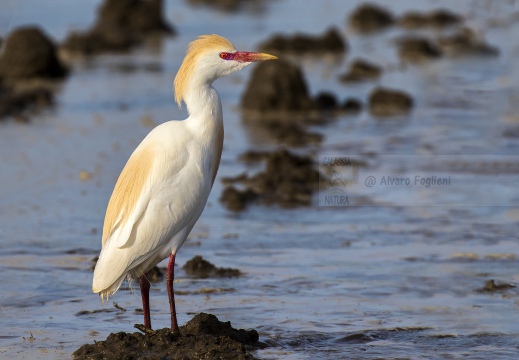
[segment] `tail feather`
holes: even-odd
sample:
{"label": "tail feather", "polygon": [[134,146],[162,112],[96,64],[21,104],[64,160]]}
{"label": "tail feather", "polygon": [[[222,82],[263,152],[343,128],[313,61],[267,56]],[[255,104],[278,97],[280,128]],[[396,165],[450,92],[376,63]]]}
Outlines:
{"label": "tail feather", "polygon": [[138,256],[134,254],[128,257],[130,249],[126,248],[118,248],[107,243],[102,250],[97,263],[95,267],[92,286],[92,292],[100,294],[102,301],[107,301],[109,296],[113,295],[120,287],[125,279],[127,279],[131,287],[131,283],[145,273],[152,267],[162,259],[157,257],[156,252],[150,252],[143,256]]}
{"label": "tail feather", "polygon": [[114,247],[105,246],[102,250],[97,263],[95,267],[92,286],[92,291],[95,293],[99,293],[103,301],[108,300],[108,297],[114,294],[119,288],[124,280],[128,275],[130,270],[129,266],[131,262],[130,258],[124,256],[124,250],[121,250]]}

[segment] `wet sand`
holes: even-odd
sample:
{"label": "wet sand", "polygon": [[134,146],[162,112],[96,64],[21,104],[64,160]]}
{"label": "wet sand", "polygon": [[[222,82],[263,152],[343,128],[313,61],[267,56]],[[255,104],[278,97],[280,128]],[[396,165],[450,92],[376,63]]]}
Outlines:
{"label": "wet sand", "polygon": [[[519,201],[516,188],[518,143],[516,101],[518,10],[514,4],[434,1],[396,2],[389,9],[396,20],[373,34],[364,35],[349,29],[348,18],[358,3],[330,2],[325,6],[308,5],[297,18],[290,16],[299,2],[288,0],[217,13],[209,6],[192,7],[186,2],[166,2],[165,13],[178,35],[141,44],[128,53],[73,61],[69,77],[54,90],[55,105],[21,123],[7,119],[0,122],[0,155],[2,163],[0,198],[0,279],[5,286],[0,302],[0,356],[21,359],[67,358],[84,344],[94,344],[122,332],[130,339],[142,317],[138,292],[122,289],[104,306],[91,291],[91,260],[99,253],[103,212],[114,183],[129,154],[155,123],[186,117],[174,104],[170,86],[188,42],[201,32],[215,32],[231,38],[237,47],[250,51],[275,34],[291,35],[300,32],[320,37],[332,25],[349,44],[345,57],[305,55],[295,59],[303,72],[310,98],[329,91],[340,103],[348,98],[358,99],[363,106],[359,113],[328,113],[323,121],[299,123],[303,132],[321,135],[320,141],[307,141],[295,146],[280,142],[280,137],[241,115],[240,99],[252,75],[252,69],[215,83],[224,105],[226,136],[221,168],[206,210],[176,259],[181,266],[199,254],[217,268],[239,270],[240,276],[193,276],[178,265],[175,283],[179,322],[184,325],[200,313],[209,313],[239,329],[256,329],[263,347],[245,350],[255,358],[313,359],[360,358],[516,358],[519,330],[514,317],[519,302],[517,283]],[[403,177],[451,175],[452,187],[360,187],[358,183],[347,189],[350,206],[319,206],[320,193],[330,191],[329,184],[312,195],[311,206],[289,208],[255,201],[241,211],[231,211],[218,201],[225,188],[222,178],[263,173],[265,162],[240,162],[238,157],[250,151],[269,155],[283,145],[300,155],[311,156],[324,176],[333,176],[327,170],[343,172],[343,180],[370,175]],[[483,41],[499,50],[497,55],[444,56],[416,63],[400,59],[398,40],[404,35],[426,35],[436,41],[456,34],[457,27],[412,29],[401,26],[398,19],[412,9],[427,12],[442,7],[462,16],[465,24],[477,29]],[[32,7],[19,7],[9,26],[25,25],[32,18],[57,42],[63,41],[70,29],[83,30],[95,23],[95,4],[79,6],[85,17],[68,24],[78,10],[66,4],[42,18]],[[369,95],[378,85],[407,92],[414,98],[411,110],[396,116],[374,116],[369,109]],[[342,83],[339,78],[356,58],[372,59],[383,70],[376,80]],[[170,311],[164,282],[156,282],[151,289],[152,322],[158,330],[168,325]],[[319,159],[324,155],[343,156],[363,162],[363,166],[327,169]],[[447,45],[456,47],[456,38]]]}

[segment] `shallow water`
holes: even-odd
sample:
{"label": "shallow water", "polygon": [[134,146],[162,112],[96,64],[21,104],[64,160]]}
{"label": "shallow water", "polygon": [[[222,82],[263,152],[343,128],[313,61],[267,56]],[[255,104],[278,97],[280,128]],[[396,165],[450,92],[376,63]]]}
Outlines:
{"label": "shallow water", "polygon": [[[356,117],[338,117],[328,124],[312,129],[326,136],[323,144],[306,149],[318,158],[328,155],[367,160],[369,168],[342,167],[338,172],[352,184],[338,190],[349,197],[349,206],[320,206],[318,193],[313,207],[293,210],[256,206],[237,214],[227,211],[218,201],[223,186],[216,180],[209,204],[177,258],[179,266],[198,253],[216,265],[241,269],[245,276],[228,279],[191,279],[178,266],[175,284],[179,322],[183,324],[199,311],[209,312],[237,327],[258,329],[262,340],[275,346],[256,352],[262,358],[314,359],[435,358],[515,358],[519,347],[519,327],[515,321],[519,303],[517,287],[495,292],[480,292],[487,280],[517,284],[519,200],[516,183],[519,172],[519,137],[506,135],[519,127],[516,59],[519,52],[519,7],[513,2],[466,1],[392,1],[392,9],[397,15],[411,9],[449,8],[467,15],[468,23],[482,32],[489,43],[500,48],[500,57],[445,59],[419,66],[400,66],[393,41],[404,31],[397,28],[369,37],[349,33],[344,18],[360,1],[309,2],[302,8],[296,0],[267,1],[236,13],[217,12],[205,7],[190,7],[184,2],[167,1],[167,17],[177,28],[179,35],[149,44],[127,55],[111,55],[74,63],[71,75],[58,90],[56,107],[27,123],[0,122],[0,245],[0,281],[3,285],[0,300],[0,356],[25,359],[67,357],[80,345],[105,338],[114,331],[134,331],[133,324],[141,322],[139,294],[120,290],[113,298],[126,312],[104,304],[91,291],[91,259],[98,254],[104,210],[117,176],[129,155],[154,124],[186,116],[174,105],[171,84],[188,42],[201,33],[215,32],[230,38],[238,48],[248,50],[278,31],[320,33],[333,24],[347,36],[351,49],[343,59],[300,58],[312,93],[331,89],[341,100],[352,95],[365,101],[375,82],[345,87],[336,78],[353,58],[361,55],[379,63],[386,69],[378,84],[408,90],[416,100],[415,110],[407,117],[377,120],[364,111]],[[247,70],[215,82],[224,106],[226,137],[219,177],[238,175],[246,169],[236,156],[250,149],[273,149],[278,145],[241,121],[237,105],[251,72]],[[67,1],[52,1],[45,10],[30,2],[2,2],[0,22],[1,36],[14,26],[34,22],[42,25],[55,39],[62,40],[69,29],[85,28],[93,21],[96,3],[82,2],[80,15]],[[382,186],[380,177],[413,177],[451,176],[450,186]],[[162,282],[152,287],[152,322],[155,327],[168,326],[168,304],[165,286]],[[378,186],[362,186],[367,175],[378,179]],[[79,178],[82,171],[88,174],[86,181]]]}

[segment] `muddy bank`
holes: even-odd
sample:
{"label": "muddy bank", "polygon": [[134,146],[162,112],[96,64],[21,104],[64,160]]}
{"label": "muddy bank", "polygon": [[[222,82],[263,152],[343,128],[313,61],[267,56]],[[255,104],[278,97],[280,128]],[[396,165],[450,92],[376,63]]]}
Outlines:
{"label": "muddy bank", "polygon": [[296,155],[284,149],[281,149],[256,158],[266,162],[265,170],[252,176],[243,175],[233,178],[222,179],[227,185],[223,191],[220,200],[228,209],[236,211],[244,210],[250,203],[259,202],[265,205],[278,205],[289,208],[311,205],[313,193],[318,189],[320,174],[311,157]]}
{"label": "muddy bank", "polygon": [[342,54],[346,52],[347,48],[347,43],[335,28],[330,28],[325,33],[320,36],[315,36],[304,34],[296,34],[292,36],[287,36],[279,34],[274,36],[259,45],[260,51],[277,54],[278,53],[290,53],[299,55],[304,54],[318,54],[329,53]]}
{"label": "muddy bank", "polygon": [[266,345],[260,342],[257,330],[234,329],[229,322],[220,322],[215,315],[200,313],[183,326],[180,327],[180,335],[174,335],[169,328],[151,331],[146,334],[137,332],[131,333],[120,332],[110,334],[106,340],[84,345],[73,353],[73,359],[183,359],[254,359],[251,352]]}
{"label": "muddy bank", "polygon": [[61,50],[67,55],[89,55],[107,52],[115,52],[126,51],[139,44],[151,35],[162,34],[174,34],[174,28],[163,17],[163,0],[106,0],[99,8],[96,21],[92,28],[84,32],[71,32],[61,46]]}

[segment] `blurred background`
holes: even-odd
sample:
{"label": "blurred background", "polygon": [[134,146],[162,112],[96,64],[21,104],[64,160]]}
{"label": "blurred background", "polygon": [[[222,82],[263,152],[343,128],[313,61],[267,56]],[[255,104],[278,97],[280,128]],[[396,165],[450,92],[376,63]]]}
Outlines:
{"label": "blurred background", "polygon": [[[0,218],[0,353],[1,357],[54,359],[68,356],[81,345],[106,338],[110,332],[133,331],[133,324],[141,322],[139,295],[122,289],[112,298],[128,312],[104,304],[91,292],[92,260],[100,252],[103,215],[117,177],[131,153],[153,126],[188,115],[174,103],[172,83],[190,41],[202,34],[215,33],[228,38],[241,51],[263,50],[281,57],[273,71],[254,65],[214,83],[223,102],[225,139],[221,165],[207,207],[177,257],[178,268],[175,283],[178,318],[182,325],[198,312],[210,312],[240,328],[256,328],[269,347],[254,353],[260,358],[326,359],[331,358],[516,358],[519,328],[515,319],[519,304],[517,284],[519,200],[519,130],[518,103],[519,7],[516,1],[448,0],[342,1],[248,0],[200,1],[63,1],[3,0],[0,4]],[[363,186],[365,176],[416,177],[452,177],[450,186]],[[239,269],[241,276],[199,278],[180,267],[198,254],[218,267]],[[154,327],[167,326],[169,309],[163,280],[152,285],[151,304]],[[331,194],[338,175],[349,203],[324,204],[321,197]],[[353,164],[328,166],[323,158],[347,157]]]}

